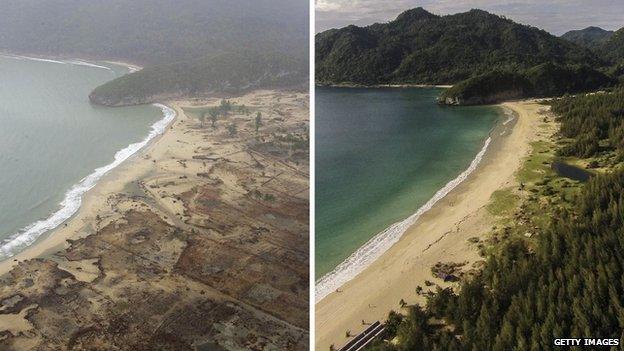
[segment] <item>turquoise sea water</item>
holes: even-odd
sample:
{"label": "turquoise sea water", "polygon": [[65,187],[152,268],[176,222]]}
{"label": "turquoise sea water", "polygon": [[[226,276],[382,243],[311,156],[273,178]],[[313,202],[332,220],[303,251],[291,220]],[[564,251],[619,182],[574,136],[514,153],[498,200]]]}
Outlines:
{"label": "turquoise sea water", "polygon": [[[502,110],[495,107],[445,107],[436,105],[435,98],[442,90],[425,88],[394,89],[334,88],[318,87],[316,91],[316,186],[315,223],[316,279],[330,272],[373,237],[394,223],[401,221],[413,214],[449,182],[466,170],[482,149],[490,131],[502,115]],[[371,250],[384,250],[388,248],[378,247]],[[340,269],[354,269],[348,265]]]}
{"label": "turquoise sea water", "polygon": [[[93,65],[82,62],[66,62],[0,57],[0,148],[0,259],[6,258],[30,243],[38,237],[51,225],[67,215],[79,205],[80,196],[67,197],[69,190],[74,195],[82,194],[98,177],[92,175],[97,168],[111,164],[116,160],[116,153],[133,143],[142,141],[149,133],[153,124],[164,118],[160,107],[152,106],[113,108],[90,105],[88,95],[94,87],[129,72],[125,67],[106,64]],[[77,186],[88,174],[93,176]]]}

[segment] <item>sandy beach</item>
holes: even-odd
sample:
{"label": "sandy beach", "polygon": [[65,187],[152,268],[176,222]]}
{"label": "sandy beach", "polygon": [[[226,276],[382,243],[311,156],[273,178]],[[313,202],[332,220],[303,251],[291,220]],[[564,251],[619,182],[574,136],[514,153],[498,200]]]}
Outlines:
{"label": "sandy beach", "polygon": [[[234,110],[213,127],[187,112],[220,104],[220,97],[166,103],[176,110],[177,116],[163,135],[155,138],[144,148],[102,178],[83,198],[82,206],[75,216],[25,250],[0,264],[0,348],[27,350],[41,345],[61,349],[83,342],[87,345],[99,345],[104,349],[150,349],[151,345],[177,347],[225,342],[235,347],[254,347],[257,342],[283,349],[298,349],[308,343],[308,153],[292,144],[303,138],[307,141],[308,121],[308,98],[306,93],[263,90],[232,98],[233,104],[248,106],[249,115]],[[128,318],[123,338],[113,332],[126,314]],[[263,126],[255,133],[253,120],[257,111],[263,113]],[[190,328],[200,321],[207,329]],[[243,334],[231,335],[236,330],[246,330]],[[235,126],[234,135],[228,126]]]}
{"label": "sandy beach", "polygon": [[470,176],[427,212],[405,233],[399,241],[359,275],[316,304],[315,325],[316,349],[326,351],[333,345],[338,349],[350,340],[345,334],[356,335],[366,328],[366,324],[384,320],[390,310],[399,310],[402,299],[409,304],[425,302],[423,297],[416,294],[416,287],[421,286],[426,291],[435,287],[427,287],[424,281],[429,280],[440,286],[449,285],[433,277],[430,268],[439,262],[465,263],[462,270],[467,271],[474,268],[483,258],[479,256],[476,245],[469,242],[469,238],[485,238],[492,227],[494,220],[486,208],[493,191],[519,185],[514,175],[530,151],[530,143],[545,136],[537,127],[542,123],[539,111],[547,108],[532,101],[505,102],[502,106],[513,110],[517,116],[511,132],[496,137],[478,168]]}

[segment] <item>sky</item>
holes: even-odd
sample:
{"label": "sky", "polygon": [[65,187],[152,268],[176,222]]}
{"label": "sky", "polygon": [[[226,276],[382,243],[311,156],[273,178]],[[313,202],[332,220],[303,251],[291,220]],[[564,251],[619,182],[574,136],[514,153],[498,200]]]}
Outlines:
{"label": "sky", "polygon": [[590,26],[596,26],[610,30],[616,30],[624,26],[624,0],[472,0],[315,0],[316,10],[316,32],[342,27],[351,24],[362,26],[378,22],[388,22],[405,10],[417,7],[422,7],[435,14],[442,15],[463,12],[476,8],[507,17],[517,22],[534,26],[545,30],[556,35],[560,35],[570,30],[581,29]]}

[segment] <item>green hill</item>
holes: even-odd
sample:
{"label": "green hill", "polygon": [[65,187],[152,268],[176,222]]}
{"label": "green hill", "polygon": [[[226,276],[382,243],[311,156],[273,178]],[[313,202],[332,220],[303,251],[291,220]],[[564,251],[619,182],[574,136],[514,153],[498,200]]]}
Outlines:
{"label": "green hill", "polygon": [[619,77],[620,81],[624,82],[624,28],[617,31],[606,31],[596,27],[589,27],[579,31],[573,31],[566,33],[561,37],[565,39],[591,49],[600,57],[606,61],[610,66],[607,71],[612,77]]}
{"label": "green hill", "polygon": [[479,10],[444,16],[433,15],[420,7],[405,12],[389,23],[361,27],[353,26],[325,31],[316,35],[316,79],[319,84],[332,84],[349,83],[367,85],[395,83],[438,84],[453,84],[473,76],[486,73],[495,69],[511,71],[524,70],[546,62],[551,62],[562,65],[573,64],[603,65],[602,60],[589,50],[536,28],[519,24],[505,18]]}
{"label": "green hill", "polygon": [[591,26],[581,30],[577,30],[569,31],[562,35],[561,38],[582,46],[592,49],[595,49],[601,45],[611,37],[614,33],[613,31],[609,31],[595,26]]}
{"label": "green hill", "polygon": [[624,28],[622,28],[617,31],[597,49],[597,52],[610,62],[614,64],[620,64],[624,63]]}
{"label": "green hill", "polygon": [[262,53],[250,51],[220,54],[199,59],[164,65],[156,65],[111,81],[95,89],[90,96],[91,101],[98,104],[113,106],[141,104],[186,96],[194,96],[218,92],[237,93],[256,88],[303,87],[303,83],[308,80],[308,70],[307,61],[289,58],[283,55]]}

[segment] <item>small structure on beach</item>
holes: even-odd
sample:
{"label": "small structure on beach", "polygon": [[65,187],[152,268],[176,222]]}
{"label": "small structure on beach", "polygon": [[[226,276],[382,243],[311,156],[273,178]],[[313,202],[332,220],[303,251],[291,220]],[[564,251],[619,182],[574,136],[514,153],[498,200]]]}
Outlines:
{"label": "small structure on beach", "polygon": [[459,280],[459,278],[453,274],[450,274],[442,272],[437,272],[435,275],[436,277],[445,281],[446,282],[454,282]]}
{"label": "small structure on beach", "polygon": [[385,330],[385,326],[378,321],[372,324],[365,330],[354,338],[348,343],[346,345],[339,349],[339,351],[361,351],[366,347],[380,335]]}

